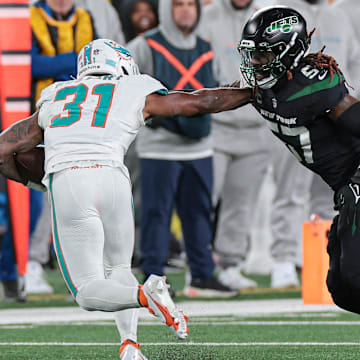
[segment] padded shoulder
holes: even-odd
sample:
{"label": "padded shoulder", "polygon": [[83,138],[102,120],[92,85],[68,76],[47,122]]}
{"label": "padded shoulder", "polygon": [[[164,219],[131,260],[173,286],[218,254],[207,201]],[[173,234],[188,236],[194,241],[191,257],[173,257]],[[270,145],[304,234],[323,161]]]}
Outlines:
{"label": "padded shoulder", "polygon": [[57,83],[54,83],[52,84],[41,91],[41,94],[39,99],[36,104],[36,106],[39,110],[43,104],[47,101],[48,101],[52,100],[55,96],[57,87]]}
{"label": "padded shoulder", "polygon": [[150,76],[145,74],[141,74],[141,75],[127,77],[128,85],[135,88],[137,93],[141,96],[145,96],[145,97],[153,93],[158,93],[166,95],[168,91],[167,89],[161,82]]}
{"label": "padded shoulder", "polygon": [[340,74],[335,73],[331,74],[329,70],[325,69],[319,69],[306,64],[305,64],[295,71],[292,79],[288,83],[284,99],[286,103],[292,103],[294,108],[299,108],[302,112],[306,113],[311,117],[315,117],[335,107],[348,93],[343,76]]}
{"label": "padded shoulder", "polygon": [[294,77],[293,82],[297,85],[293,88],[297,90],[294,93],[290,94],[286,101],[291,101],[300,98],[315,94],[316,92],[332,89],[342,84],[344,84],[344,80],[343,76],[336,73],[331,74],[329,70],[325,69],[321,69],[314,67],[310,65],[303,65],[294,73]]}

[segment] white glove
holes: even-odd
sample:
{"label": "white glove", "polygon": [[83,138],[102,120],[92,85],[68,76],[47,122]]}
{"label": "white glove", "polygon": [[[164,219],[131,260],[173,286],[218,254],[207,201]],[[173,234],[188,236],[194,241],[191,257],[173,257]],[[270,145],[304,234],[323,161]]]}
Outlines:
{"label": "white glove", "polygon": [[44,185],[32,182],[33,181],[28,181],[26,185],[26,187],[27,187],[34,190],[42,192],[46,192],[47,190],[47,189]]}

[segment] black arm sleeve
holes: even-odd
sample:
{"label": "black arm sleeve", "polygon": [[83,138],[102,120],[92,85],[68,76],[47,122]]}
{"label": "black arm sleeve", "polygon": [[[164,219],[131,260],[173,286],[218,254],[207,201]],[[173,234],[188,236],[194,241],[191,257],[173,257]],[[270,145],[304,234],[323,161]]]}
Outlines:
{"label": "black arm sleeve", "polygon": [[344,112],[340,115],[340,117],[336,120],[336,124],[342,127],[352,134],[352,135],[360,137],[360,102],[357,102],[351,106]]}

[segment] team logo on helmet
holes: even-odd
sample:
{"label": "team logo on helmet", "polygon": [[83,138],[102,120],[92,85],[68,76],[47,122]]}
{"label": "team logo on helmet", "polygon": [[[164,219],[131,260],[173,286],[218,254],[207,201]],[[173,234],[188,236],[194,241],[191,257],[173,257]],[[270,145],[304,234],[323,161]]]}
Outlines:
{"label": "team logo on helmet", "polygon": [[126,48],[109,39],[97,39],[84,46],[78,56],[78,79],[87,75],[106,74],[117,76],[132,75],[139,75],[139,70],[130,53]]}
{"label": "team logo on helmet", "polygon": [[118,56],[125,60],[131,60],[132,58],[132,57],[129,51],[118,44],[114,42],[105,42],[105,44],[115,50]]}
{"label": "team logo on helmet", "polygon": [[268,28],[267,26],[266,33],[271,34],[279,30],[284,33],[288,33],[292,30],[292,25],[298,24],[299,22],[298,17],[296,16],[288,16],[290,17],[283,18],[279,20],[272,22]]}

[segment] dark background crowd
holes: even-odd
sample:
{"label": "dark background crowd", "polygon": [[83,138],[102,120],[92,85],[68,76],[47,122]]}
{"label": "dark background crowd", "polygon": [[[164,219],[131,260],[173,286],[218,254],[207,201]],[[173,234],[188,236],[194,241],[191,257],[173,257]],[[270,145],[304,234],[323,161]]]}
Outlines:
{"label": "dark background crowd", "polygon": [[[333,218],[332,200],[329,190],[323,182],[294,161],[272,137],[259,115],[249,105],[241,109],[198,119],[174,118],[170,120],[156,119],[140,133],[136,143],[131,146],[125,160],[132,178],[135,210],[136,246],[132,265],[140,268],[145,279],[152,273],[162,276],[169,267],[185,267],[187,273],[184,294],[190,297],[231,297],[240,289],[257,287],[257,283],[246,276],[246,272],[271,274],[271,287],[278,288],[300,285],[296,269],[301,267],[301,228],[303,220],[314,214],[324,219]],[[260,7],[274,4],[287,5],[299,10],[308,22],[308,29],[316,28],[311,51],[318,51],[325,44],[327,52],[337,59],[356,96],[360,93],[360,28],[356,20],[360,13],[359,0],[201,0],[39,0],[30,2],[30,19],[32,30],[32,110],[36,109],[41,90],[55,81],[67,80],[76,75],[77,53],[88,42],[97,38],[108,38],[128,47],[141,71],[157,78],[169,89],[186,90],[230,84],[239,79],[239,59],[236,47],[246,21]],[[24,291],[20,291],[9,228],[6,192],[0,193],[0,278],[6,299],[24,301],[27,293],[52,293],[52,289],[43,276],[43,267],[54,267],[54,254],[51,244],[50,211],[46,195],[31,190],[30,254]]]}

